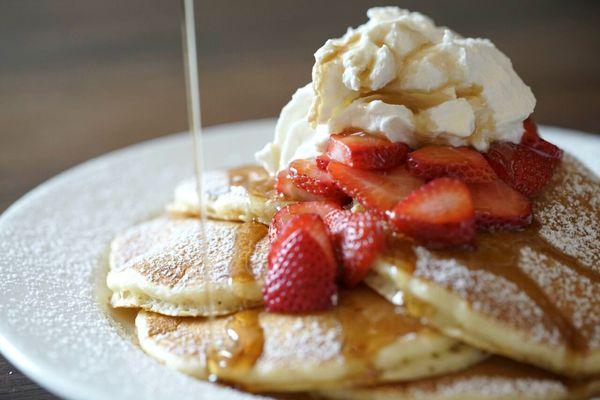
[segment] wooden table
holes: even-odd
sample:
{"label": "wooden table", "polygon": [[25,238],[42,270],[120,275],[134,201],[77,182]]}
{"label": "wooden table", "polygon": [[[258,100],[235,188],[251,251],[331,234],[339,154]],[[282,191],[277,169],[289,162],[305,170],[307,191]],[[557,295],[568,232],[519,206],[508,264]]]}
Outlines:
{"label": "wooden table", "polygon": [[[185,129],[186,121],[178,20],[178,3],[158,0],[101,1],[24,0],[0,3],[0,212],[33,187],[59,172],[90,158],[127,145]],[[296,88],[309,81],[313,53],[326,38],[342,34],[347,26],[359,24],[370,1],[352,0],[299,0],[236,2],[200,0],[198,10],[204,124],[209,125],[238,120],[275,116]],[[512,60],[517,71],[533,89],[538,99],[536,115],[539,122],[600,133],[600,53],[600,1],[530,1],[476,2],[465,0],[444,3],[433,0],[401,1],[404,7],[420,10],[465,35],[490,37]],[[30,381],[0,357],[0,399],[50,399],[54,397]]]}

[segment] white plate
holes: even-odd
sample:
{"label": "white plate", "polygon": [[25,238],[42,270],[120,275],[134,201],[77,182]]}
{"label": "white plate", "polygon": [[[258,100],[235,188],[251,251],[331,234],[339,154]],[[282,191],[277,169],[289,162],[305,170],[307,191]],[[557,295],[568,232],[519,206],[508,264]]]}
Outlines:
{"label": "white plate", "polygon": [[[116,233],[159,212],[170,199],[175,185],[182,179],[192,174],[191,139],[183,133],[139,144],[92,160],[61,174],[36,188],[13,205],[0,218],[0,349],[4,356],[35,381],[56,394],[71,399],[243,399],[256,397],[193,379],[162,366],[146,356],[124,332],[119,332],[107,312],[108,293],[105,284],[107,245]],[[261,120],[213,127],[206,130],[207,164],[211,169],[252,162],[254,152],[273,136],[274,120]],[[600,137],[563,129],[544,127],[541,132],[549,139],[577,156],[600,175]]]}

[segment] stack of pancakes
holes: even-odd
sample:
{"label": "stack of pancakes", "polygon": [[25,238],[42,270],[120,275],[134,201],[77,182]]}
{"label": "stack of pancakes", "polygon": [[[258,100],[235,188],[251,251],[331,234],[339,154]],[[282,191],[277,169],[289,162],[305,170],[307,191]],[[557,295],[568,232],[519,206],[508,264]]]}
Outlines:
{"label": "stack of pancakes", "polygon": [[183,183],[177,190],[167,216],[140,224],[119,235],[112,243],[107,283],[112,292],[112,306],[140,308],[135,322],[140,344],[147,353],[166,365],[202,379],[215,374],[221,381],[252,392],[307,392],[318,398],[351,399],[582,399],[600,391],[600,194],[598,178],[567,155],[544,193],[535,200],[535,223],[522,232],[500,232],[479,235],[475,251],[433,251],[405,242],[395,243],[380,257],[363,287],[340,292],[338,305],[329,311],[304,314],[280,314],[263,312],[261,292],[269,248],[266,225],[280,205],[273,195],[271,178],[257,166],[210,173],[206,212],[210,218],[202,235],[198,221],[198,202],[193,182]]}

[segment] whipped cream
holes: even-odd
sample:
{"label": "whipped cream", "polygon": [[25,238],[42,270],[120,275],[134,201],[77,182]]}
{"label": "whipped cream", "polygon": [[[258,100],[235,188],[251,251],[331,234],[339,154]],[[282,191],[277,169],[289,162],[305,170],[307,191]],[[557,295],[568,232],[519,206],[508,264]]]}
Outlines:
{"label": "whipped cream", "polygon": [[350,28],[342,38],[328,40],[315,54],[315,62],[312,73],[312,83],[298,90],[282,111],[277,124],[274,141],[256,154],[257,161],[272,174],[284,168],[294,159],[314,157],[324,152],[329,135],[350,128],[356,128],[386,136],[390,140],[404,142],[414,148],[429,144],[468,145],[485,152],[492,141],[519,142],[523,132],[522,123],[533,111],[536,101],[533,94],[515,72],[509,59],[488,40],[465,38],[446,28],[437,26],[427,16],[393,7],[381,7],[368,10],[369,21],[355,29]]}

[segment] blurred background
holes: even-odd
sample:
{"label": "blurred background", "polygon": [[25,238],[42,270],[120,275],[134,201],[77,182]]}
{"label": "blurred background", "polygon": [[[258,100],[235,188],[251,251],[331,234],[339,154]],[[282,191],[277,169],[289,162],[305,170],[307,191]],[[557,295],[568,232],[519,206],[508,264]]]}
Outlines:
{"label": "blurred background", "polygon": [[[179,24],[179,1],[151,0],[0,0],[0,212],[31,188],[59,172],[94,156],[134,143],[187,129]],[[538,103],[535,115],[538,122],[600,133],[600,0],[582,0],[464,0],[444,1],[426,0],[377,2],[356,0],[196,0],[204,126],[254,118],[275,117],[296,88],[309,82],[314,51],[328,38],[341,36],[349,25],[355,26],[365,21],[366,8],[375,5],[396,5],[425,13],[439,24],[448,26],[465,36],[488,37],[512,59],[515,69],[536,94]],[[26,379],[0,358],[0,399],[54,398]]]}

